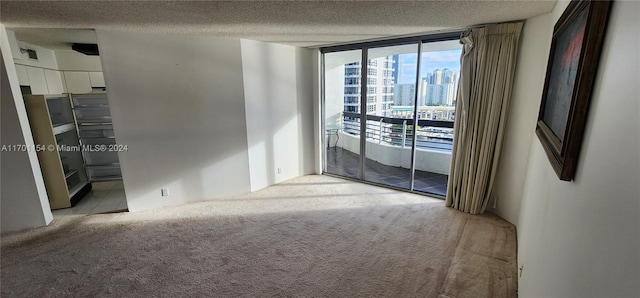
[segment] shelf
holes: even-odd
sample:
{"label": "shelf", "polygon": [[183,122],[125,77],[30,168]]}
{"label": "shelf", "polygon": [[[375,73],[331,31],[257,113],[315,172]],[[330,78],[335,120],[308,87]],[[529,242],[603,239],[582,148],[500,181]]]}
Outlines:
{"label": "shelf", "polygon": [[96,182],[113,181],[117,181],[122,180],[122,176],[120,175],[118,176],[106,176],[91,178],[91,182]]}
{"label": "shelf", "polygon": [[88,123],[95,124],[110,124],[112,123],[111,118],[111,116],[105,116],[101,117],[97,117],[87,118],[77,117],[78,124],[81,125]]}
{"label": "shelf", "polygon": [[75,129],[75,125],[72,123],[66,123],[68,124],[64,124],[53,127],[54,136],[55,135],[56,135],[70,131],[74,130]]}
{"label": "shelf", "polygon": [[118,168],[120,167],[119,163],[112,163],[110,164],[86,164],[85,167],[88,168]]}
{"label": "shelf", "polygon": [[117,152],[112,152],[102,151],[100,152],[85,152],[85,167],[89,168],[90,167],[111,167],[115,168],[119,167],[119,161]]}
{"label": "shelf", "polygon": [[115,136],[91,136],[81,135],[81,139],[115,139]]}
{"label": "shelf", "polygon": [[91,123],[81,124],[78,126],[82,129],[91,130],[93,130],[112,129],[113,126],[111,122],[107,122],[109,123],[99,124],[95,124]]}
{"label": "shelf", "polygon": [[75,107],[92,106],[108,106],[107,93],[92,93],[90,94],[79,95],[73,93],[72,98]]}
{"label": "shelf", "polygon": [[69,192],[69,196],[70,198],[74,196],[79,191],[89,183],[87,182],[82,182],[72,188]]}
{"label": "shelf", "polygon": [[78,172],[77,170],[73,170],[68,173],[65,173],[65,179],[67,179]]}
{"label": "shelf", "polygon": [[92,185],[88,182],[84,182],[75,187],[70,193],[69,199],[71,207],[75,206],[80,200],[83,197],[92,189]]}
{"label": "shelf", "polygon": [[107,104],[100,104],[90,105],[84,104],[82,105],[74,105],[74,109],[89,109],[100,108],[100,109],[104,108],[108,109],[109,107],[109,105]]}

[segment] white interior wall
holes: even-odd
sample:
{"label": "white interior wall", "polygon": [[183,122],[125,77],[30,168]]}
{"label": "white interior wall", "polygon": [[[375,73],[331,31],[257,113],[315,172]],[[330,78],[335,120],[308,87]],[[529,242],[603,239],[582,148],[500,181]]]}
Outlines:
{"label": "white interior wall", "polygon": [[520,206],[531,142],[536,141],[532,136],[535,131],[546,72],[546,68],[552,35],[552,29],[548,28],[553,22],[551,13],[526,20],[522,33],[523,38],[520,39],[519,51],[514,80],[514,84],[505,131],[503,146],[493,192],[495,200],[497,196],[497,208],[492,208],[493,202],[489,204],[489,210],[497,214],[512,223],[517,224],[521,206]]}
{"label": "white interior wall", "polygon": [[[44,183],[35,151],[3,151],[0,156],[0,203],[1,233],[48,225],[53,219],[46,193]],[[4,26],[0,25],[1,70],[0,75],[1,80],[0,137],[2,146],[20,145],[33,146],[33,140],[22,96],[20,92],[16,71],[13,62],[12,53]]]}
{"label": "white interior wall", "polygon": [[101,72],[102,70],[101,61],[99,56],[91,56],[70,50],[64,51],[55,51],[55,54],[58,65],[58,69],[62,71],[78,71]]}
{"label": "white interior wall", "polygon": [[640,3],[631,1],[614,2],[595,84],[581,153],[574,182],[565,182],[558,179],[534,131],[540,100],[553,27],[568,3],[564,1],[558,4],[552,13],[528,20],[525,26],[510,118],[510,129],[505,140],[507,155],[501,160],[499,189],[500,200],[497,212],[516,224],[518,229],[518,261],[523,270],[519,283],[519,297],[640,297],[640,200],[640,108],[638,98],[640,91],[638,81],[640,65],[639,58]]}
{"label": "white interior wall", "polygon": [[312,50],[298,47],[296,50],[296,78],[298,111],[298,129],[299,139],[303,142],[299,142],[300,152],[298,164],[298,171],[299,175],[304,175],[316,173],[316,168],[317,146],[316,140],[318,136],[317,123],[315,117],[316,115],[314,107],[317,102],[317,93],[315,93],[317,86],[313,80],[317,78],[318,70],[315,66],[315,53],[318,50]]}
{"label": "white interior wall", "polygon": [[312,57],[312,79],[313,101],[313,109],[314,153],[314,162],[315,174],[322,174],[322,151],[324,147],[322,140],[324,135],[321,131],[322,124],[321,117],[322,104],[321,103],[321,71],[322,67],[321,65],[322,61],[319,49],[313,49],[311,53]]}
{"label": "white interior wall", "polygon": [[251,182],[251,190],[255,191],[276,183],[313,172],[313,166],[308,163],[313,161],[313,114],[311,82],[311,54],[309,50],[288,46],[241,39],[242,57],[242,67],[244,87],[248,150]]}
{"label": "white interior wall", "polygon": [[[97,34],[105,79],[109,85],[109,98],[115,133],[120,144],[128,146],[128,151],[119,155],[129,210],[135,211],[249,192],[250,185],[240,40],[199,36],[139,33],[98,30]],[[169,188],[170,196],[161,197],[161,188]]]}
{"label": "white interior wall", "polygon": [[[21,41],[15,39],[15,35],[11,30],[7,30],[10,37],[9,42],[11,46],[14,50],[13,52],[18,51],[18,55],[14,55],[13,58],[14,63],[23,65],[56,70],[58,69],[58,64],[56,58],[55,51]],[[28,57],[28,53],[23,53],[18,49],[28,49],[35,50],[37,54],[38,59],[32,59]]]}

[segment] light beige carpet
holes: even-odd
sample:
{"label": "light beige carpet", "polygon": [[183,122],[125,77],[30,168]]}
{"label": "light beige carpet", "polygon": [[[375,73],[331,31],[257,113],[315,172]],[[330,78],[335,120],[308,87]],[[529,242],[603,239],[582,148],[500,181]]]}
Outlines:
{"label": "light beige carpet", "polygon": [[444,201],[324,176],[313,175],[297,178],[248,195],[143,212],[96,215],[54,221],[50,226],[25,232],[1,235],[1,297],[89,297],[102,296],[125,297],[491,297],[515,297],[517,293],[515,227],[493,215],[473,216],[444,207]]}

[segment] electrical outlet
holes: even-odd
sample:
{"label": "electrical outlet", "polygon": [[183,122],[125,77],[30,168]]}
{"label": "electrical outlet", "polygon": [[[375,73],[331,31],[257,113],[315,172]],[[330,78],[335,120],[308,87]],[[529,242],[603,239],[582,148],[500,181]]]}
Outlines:
{"label": "electrical outlet", "polygon": [[169,189],[167,188],[162,188],[161,191],[161,195],[164,197],[169,196]]}
{"label": "electrical outlet", "polygon": [[498,201],[498,196],[496,195],[494,195],[493,200],[493,209],[497,209],[498,207],[497,203]]}
{"label": "electrical outlet", "polygon": [[277,173],[280,174],[282,173],[282,169],[281,168],[277,168]]}

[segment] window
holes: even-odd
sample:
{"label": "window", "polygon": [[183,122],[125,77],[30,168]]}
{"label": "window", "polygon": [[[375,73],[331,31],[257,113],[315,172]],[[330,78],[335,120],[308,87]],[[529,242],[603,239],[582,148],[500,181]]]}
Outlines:
{"label": "window", "polygon": [[360,78],[345,78],[345,85],[360,85]]}
{"label": "window", "polygon": [[[367,42],[351,45],[321,48],[324,58],[323,98],[322,102],[324,127],[341,125],[343,133],[350,135],[351,144],[347,146],[342,142],[324,142],[323,161],[323,170],[329,173],[414,191],[429,192],[436,195],[444,196],[447,169],[433,169],[433,165],[444,161],[429,158],[441,158],[451,152],[453,136],[450,122],[455,118],[454,106],[459,74],[459,61],[461,46],[458,39],[460,32],[429,36],[409,37],[395,40]],[[414,159],[419,154],[428,158],[408,167],[397,161]],[[390,161],[378,168],[369,167],[371,161]],[[366,98],[359,94],[366,78]],[[425,177],[441,177],[442,179],[422,179]],[[428,184],[436,180],[440,181],[439,185]],[[393,179],[388,179],[391,172],[395,173]],[[438,154],[425,154],[425,152],[438,152]],[[368,69],[362,72],[363,63]],[[442,122],[426,122],[432,119]],[[419,121],[414,125],[414,116]],[[364,99],[366,107],[361,106]]]}
{"label": "window", "polygon": [[350,104],[357,104],[359,101],[359,96],[354,97],[350,96],[349,97],[345,96],[345,98],[344,102]]}
{"label": "window", "polygon": [[358,111],[358,107],[356,106],[346,106],[345,104],[344,109],[344,111],[347,112],[354,112],[354,113]]}
{"label": "window", "polygon": [[346,95],[355,94],[359,94],[360,92],[360,87],[345,87],[344,90],[344,94]]}
{"label": "window", "polygon": [[358,63],[357,66],[358,67],[346,67],[345,70],[345,76],[360,76],[360,67]]}

